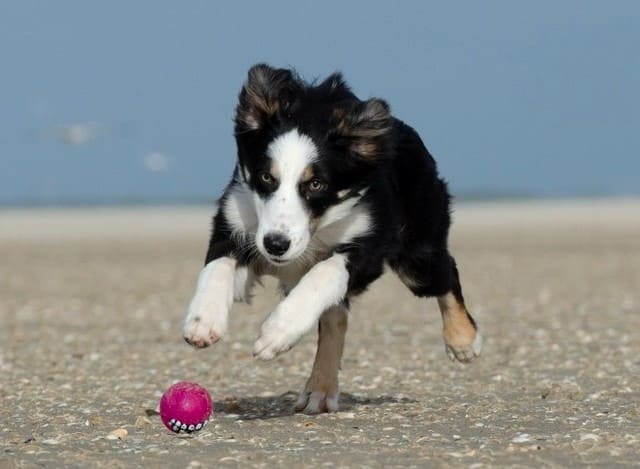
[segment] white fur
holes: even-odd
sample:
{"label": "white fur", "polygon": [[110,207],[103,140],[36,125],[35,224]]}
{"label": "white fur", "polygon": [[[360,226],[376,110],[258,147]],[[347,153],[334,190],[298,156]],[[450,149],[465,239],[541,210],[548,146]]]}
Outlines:
{"label": "white fur", "polygon": [[194,296],[190,304],[183,326],[183,334],[186,340],[198,347],[204,347],[216,342],[226,334],[227,328],[228,314],[234,299],[234,281],[236,266],[236,260],[229,257],[221,257],[207,264],[200,274]]}
{"label": "white fur", "polygon": [[344,200],[336,205],[335,205],[328,208],[321,218],[318,224],[318,229],[320,230],[325,227],[345,218],[352,213],[352,210],[359,200],[358,196]]}
{"label": "white fur", "polygon": [[233,231],[233,235],[239,235],[243,236],[247,235],[254,234],[257,228],[258,221],[252,198],[252,194],[246,185],[238,181],[238,182],[231,190],[223,206],[224,214],[228,223]]}
{"label": "white fur", "polygon": [[297,343],[304,333],[310,330],[318,321],[323,312],[328,308],[341,302],[346,295],[349,276],[346,265],[347,259],[343,254],[334,254],[329,258],[316,264],[302,277],[298,283],[263,323],[260,338],[256,341],[253,354],[262,359],[268,360],[283,352],[287,351]]}
{"label": "white fur", "polygon": [[251,291],[255,281],[254,271],[247,266],[241,266],[236,269],[234,279],[234,300],[238,302],[244,301],[249,303],[251,299]]}
{"label": "white fur", "polygon": [[277,190],[267,199],[263,200],[255,193],[254,201],[259,222],[256,237],[256,246],[267,259],[271,258],[264,248],[263,237],[270,232],[278,232],[288,237],[291,243],[288,251],[277,260],[287,261],[298,257],[307,247],[310,238],[309,225],[309,217],[306,211],[299,193],[298,187],[305,170],[318,156],[318,151],[312,139],[294,129],[274,139],[267,148],[267,154],[273,161],[275,175],[279,182]]}
{"label": "white fur", "polygon": [[244,178],[247,183],[250,182],[250,173],[246,167],[247,166],[241,166],[241,170]]}
{"label": "white fur", "polygon": [[349,242],[354,238],[365,234],[372,229],[371,217],[367,208],[357,204],[361,198],[355,197],[346,200],[336,205],[329,208],[321,218],[318,224],[318,228],[316,233],[317,237],[327,245],[332,245]]}

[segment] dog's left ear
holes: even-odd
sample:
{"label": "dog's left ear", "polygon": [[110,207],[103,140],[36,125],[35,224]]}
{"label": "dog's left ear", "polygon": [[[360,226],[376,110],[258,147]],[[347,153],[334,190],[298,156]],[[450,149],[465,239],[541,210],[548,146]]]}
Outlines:
{"label": "dog's left ear", "polygon": [[336,144],[347,147],[354,155],[368,163],[374,163],[388,155],[388,139],[391,126],[391,113],[388,104],[381,99],[373,98],[366,101],[360,102],[346,109],[341,107],[336,108],[333,114],[334,124],[332,132]]}
{"label": "dog's left ear", "polygon": [[297,84],[295,76],[291,70],[283,69],[277,69],[265,64],[256,64],[249,70],[247,79],[240,93],[235,119],[236,127],[236,133],[262,129],[268,124],[268,120],[275,116],[279,112],[286,111],[293,98]]}

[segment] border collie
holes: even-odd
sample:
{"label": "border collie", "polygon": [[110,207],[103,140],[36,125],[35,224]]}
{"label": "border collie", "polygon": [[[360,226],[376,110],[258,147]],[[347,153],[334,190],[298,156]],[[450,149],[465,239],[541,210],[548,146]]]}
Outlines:
{"label": "border collie", "polygon": [[183,325],[184,339],[199,349],[219,341],[227,331],[228,314],[234,300],[249,300],[253,284],[264,274],[278,277],[283,299],[263,323],[252,353],[267,361],[292,348],[302,336],[317,325],[320,334],[312,372],[295,405],[296,410],[311,413],[338,411],[338,372],[343,350],[350,299],[362,293],[389,266],[412,292],[419,297],[436,297],[441,311],[446,352],[451,359],[467,363],[480,354],[482,339],[475,322],[465,306],[456,265],[447,245],[450,222],[450,197],[446,184],[438,175],[434,160],[413,128],[391,115],[388,104],[380,99],[359,100],[337,72],[320,83],[306,83],[292,71],[261,64],[253,66],[241,91],[235,115],[235,134],[238,156],[232,179],[219,201],[205,263]]}

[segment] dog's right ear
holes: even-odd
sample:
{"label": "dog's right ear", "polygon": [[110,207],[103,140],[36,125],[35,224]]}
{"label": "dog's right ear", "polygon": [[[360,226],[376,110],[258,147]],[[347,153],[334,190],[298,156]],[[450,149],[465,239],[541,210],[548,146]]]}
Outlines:
{"label": "dog's right ear", "polygon": [[335,143],[348,149],[362,161],[374,164],[389,155],[389,133],[391,129],[391,112],[387,103],[381,99],[373,98],[366,101],[361,101],[348,108],[336,107],[333,113],[333,127],[331,134]]}
{"label": "dog's right ear", "polygon": [[269,120],[279,112],[286,111],[291,104],[296,86],[296,79],[291,70],[273,68],[266,64],[256,64],[249,70],[247,79],[239,95],[239,100],[236,110],[236,134],[261,129],[267,125]]}

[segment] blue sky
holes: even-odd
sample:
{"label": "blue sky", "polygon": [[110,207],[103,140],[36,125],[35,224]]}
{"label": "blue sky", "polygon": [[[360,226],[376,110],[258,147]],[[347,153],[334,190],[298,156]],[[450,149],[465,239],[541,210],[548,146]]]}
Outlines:
{"label": "blue sky", "polygon": [[465,2],[311,1],[261,2],[69,1],[43,2],[26,0],[0,3],[0,203],[110,201],[215,200],[229,178],[236,157],[231,125],[235,100],[249,65],[261,61],[295,68],[309,80],[340,69],[360,97],[385,97],[396,115],[418,129],[456,194],[488,192],[548,196],[640,193],[640,1],[501,1]]}

